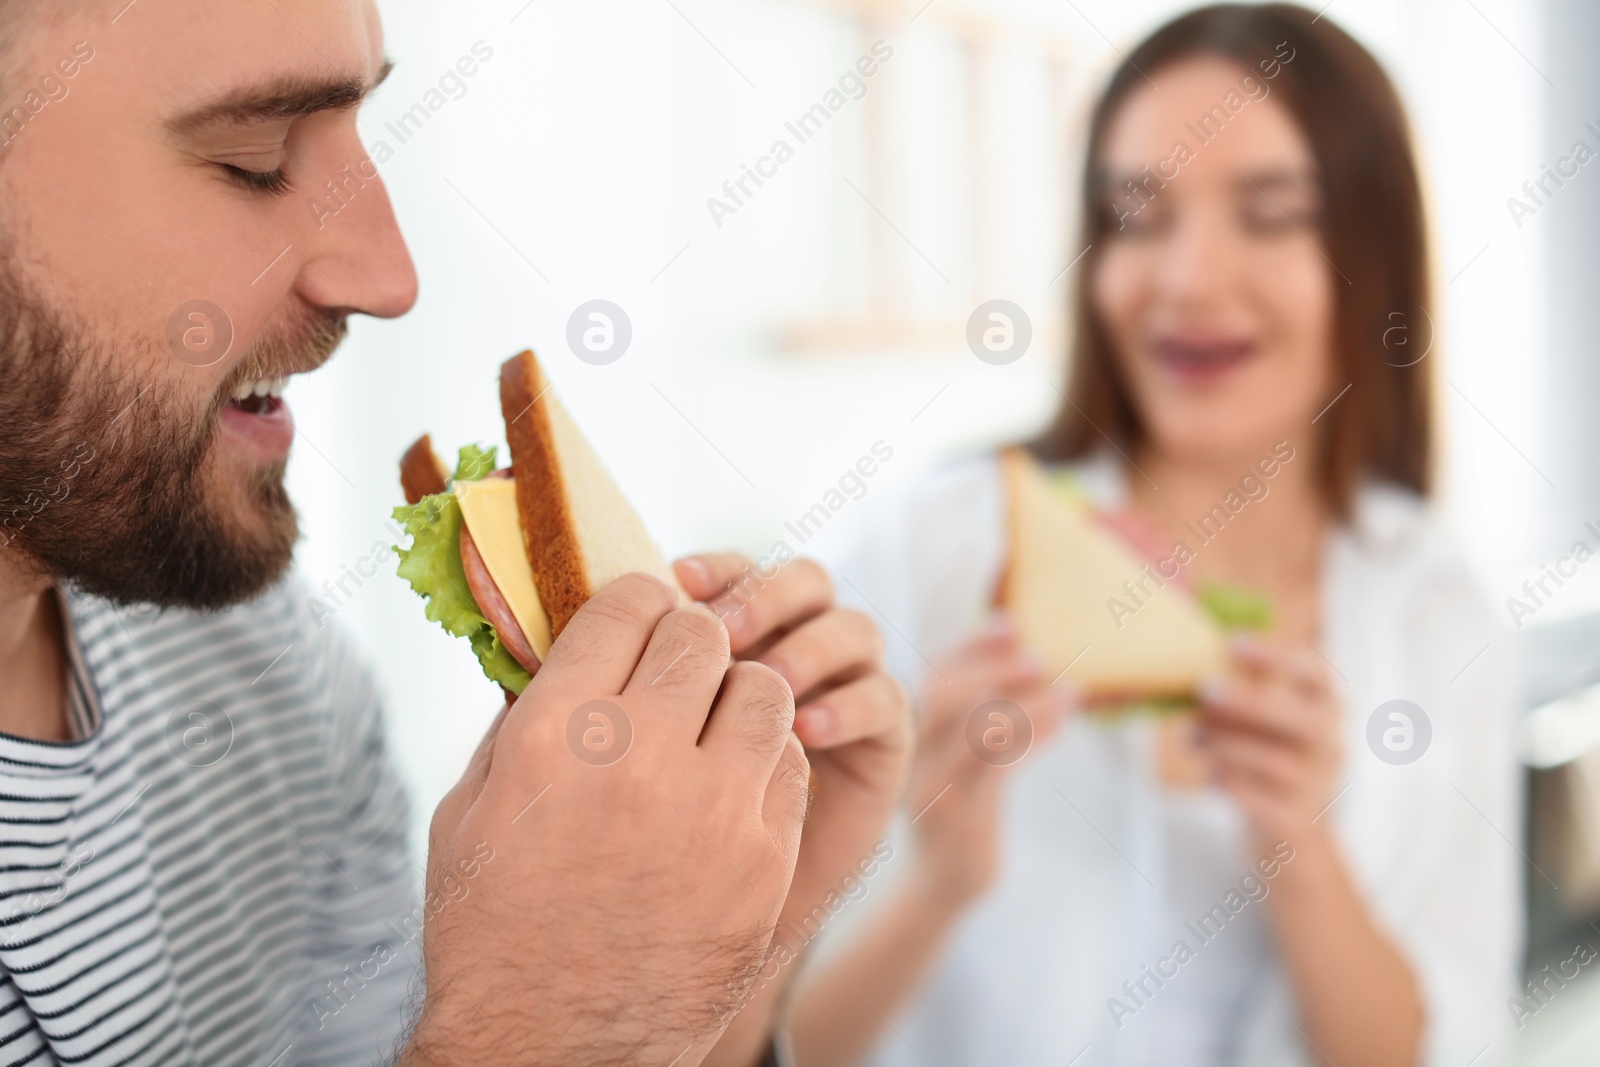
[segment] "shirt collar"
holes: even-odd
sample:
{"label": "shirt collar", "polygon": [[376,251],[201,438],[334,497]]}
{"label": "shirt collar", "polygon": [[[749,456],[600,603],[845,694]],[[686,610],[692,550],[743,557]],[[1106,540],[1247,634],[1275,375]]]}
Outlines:
{"label": "shirt collar", "polygon": [[103,714],[99,691],[86,661],[78,634],[78,622],[75,617],[71,599],[57,588],[56,594],[60,608],[67,664],[66,678],[68,722],[73,744],[91,738],[101,725]]}

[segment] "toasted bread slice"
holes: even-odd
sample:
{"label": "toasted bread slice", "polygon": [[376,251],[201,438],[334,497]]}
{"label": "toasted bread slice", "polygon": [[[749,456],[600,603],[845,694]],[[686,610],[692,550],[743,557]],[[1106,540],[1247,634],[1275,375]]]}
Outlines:
{"label": "toasted bread slice", "polygon": [[675,575],[641,521],[556,396],[533,353],[526,350],[502,364],[500,391],[522,528],[540,599],[550,617],[552,635],[559,635],[572,616],[594,593],[622,574],[637,570],[652,574],[681,590]]}
{"label": "toasted bread slice", "polygon": [[[1007,500],[1009,553],[998,600],[1011,612],[1023,641],[1043,657],[1052,678],[1063,674],[1084,690],[1091,704],[1135,700],[1191,697],[1202,680],[1226,667],[1225,634],[1188,591],[1170,581],[1160,588],[1145,577],[1147,564],[1095,520],[1087,508],[1066,498],[1050,481],[1038,463],[1021,449],[1010,449],[1001,456]],[[1147,592],[1131,598],[1123,583],[1143,580]],[[1130,609],[1113,613],[1113,599]]]}
{"label": "toasted bread slice", "polygon": [[401,460],[401,484],[408,504],[415,505],[424,497],[445,491],[451,471],[433,450],[430,435],[424,434],[407,449]]}

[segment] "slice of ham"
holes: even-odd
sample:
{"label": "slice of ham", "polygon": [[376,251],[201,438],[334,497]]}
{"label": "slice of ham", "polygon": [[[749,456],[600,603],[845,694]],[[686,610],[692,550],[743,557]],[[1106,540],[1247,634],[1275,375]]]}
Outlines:
{"label": "slice of ham", "polygon": [[511,609],[495,583],[464,522],[461,531],[461,551],[463,567],[470,592],[481,612],[494,628],[500,640],[516,661],[532,674],[538,673],[540,663]]}

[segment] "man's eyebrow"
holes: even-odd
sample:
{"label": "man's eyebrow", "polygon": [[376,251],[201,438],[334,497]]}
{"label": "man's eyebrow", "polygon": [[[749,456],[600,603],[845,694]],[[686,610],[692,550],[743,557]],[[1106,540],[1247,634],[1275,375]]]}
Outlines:
{"label": "man's eyebrow", "polygon": [[262,122],[292,119],[324,111],[351,108],[359,105],[366,96],[386,79],[393,68],[393,62],[387,60],[370,84],[354,78],[320,78],[284,77],[250,89],[236,91],[169,121],[166,127],[180,137],[218,128],[235,128]]}

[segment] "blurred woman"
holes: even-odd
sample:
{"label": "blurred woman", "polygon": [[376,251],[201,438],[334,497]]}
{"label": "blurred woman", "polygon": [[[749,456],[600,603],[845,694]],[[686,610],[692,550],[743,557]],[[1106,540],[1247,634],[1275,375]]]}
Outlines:
{"label": "blurred woman", "polygon": [[[1511,742],[1513,706],[1506,639],[1427,506],[1436,471],[1427,246],[1422,199],[1406,121],[1392,86],[1371,56],[1327,19],[1295,6],[1225,6],[1197,10],[1161,28],[1125,59],[1096,106],[1088,144],[1068,396],[1055,422],[1027,447],[1102,508],[1166,544],[1195,543],[1192,578],[1257,590],[1276,615],[1271,635],[1236,644],[1230,674],[1205,686],[1196,717],[1073,715],[1069,681],[1049,678],[1003,617],[986,617],[1005,555],[1002,488],[995,456],[953,464],[870,518],[835,568],[903,640],[893,655],[921,710],[921,745],[906,808],[912,847],[897,881],[870,886],[870,913],[821,957],[792,1014],[800,1064],[1287,1065],[1483,1067],[1505,1053],[1520,945],[1519,795]],[[1009,772],[979,762],[965,740],[972,710],[998,696],[1023,708],[1041,739]],[[1203,546],[1184,531],[1250,477],[1263,488]]]}

